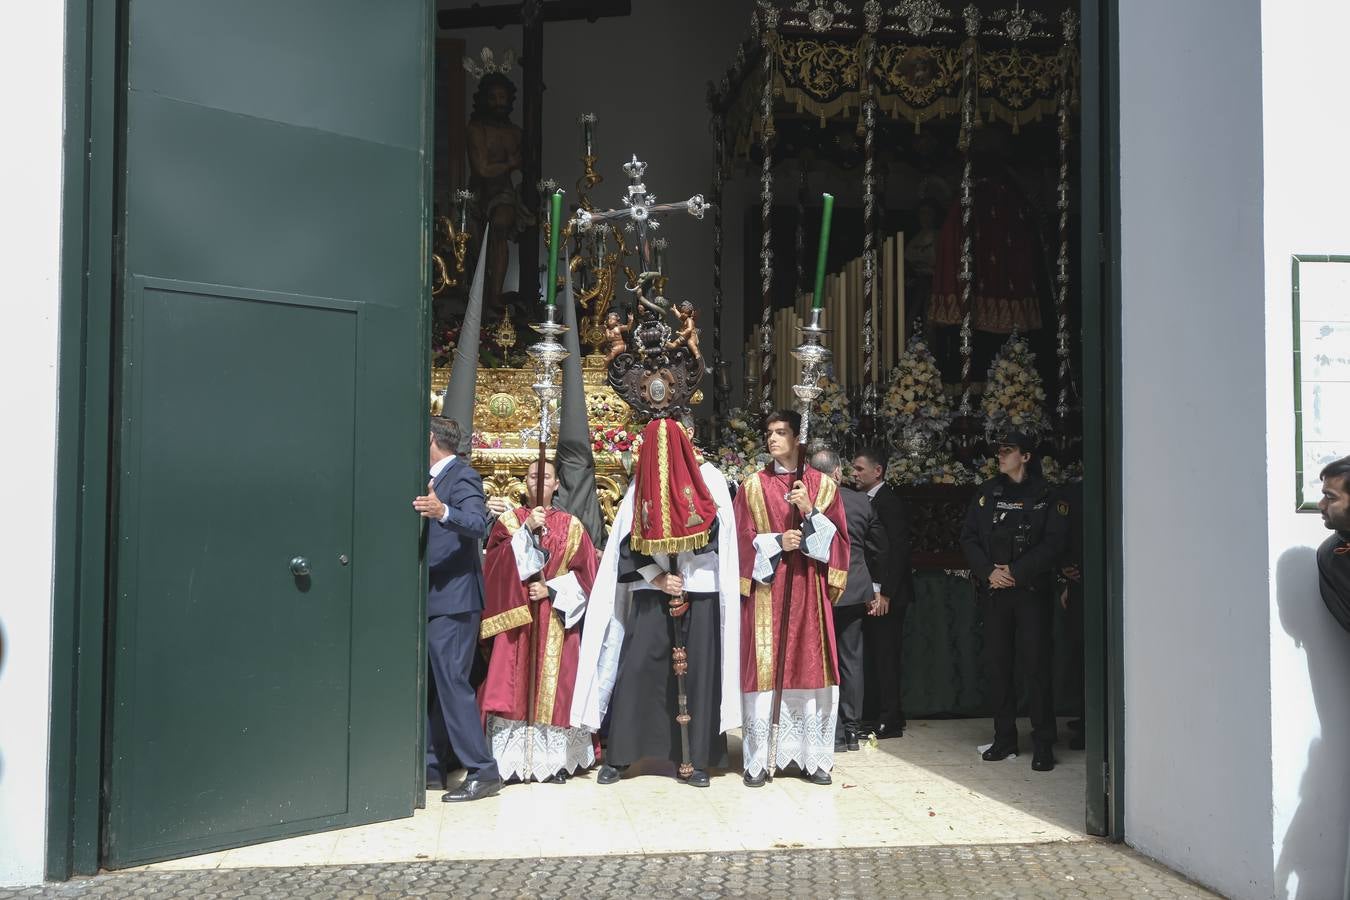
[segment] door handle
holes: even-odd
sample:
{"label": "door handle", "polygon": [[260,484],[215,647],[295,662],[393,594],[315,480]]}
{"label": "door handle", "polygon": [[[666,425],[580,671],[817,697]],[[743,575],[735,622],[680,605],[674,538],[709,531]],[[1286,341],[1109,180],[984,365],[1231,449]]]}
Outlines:
{"label": "door handle", "polygon": [[304,577],[310,575],[310,567],[309,562],[304,556],[295,556],[290,562],[290,570],[292,574],[297,577]]}

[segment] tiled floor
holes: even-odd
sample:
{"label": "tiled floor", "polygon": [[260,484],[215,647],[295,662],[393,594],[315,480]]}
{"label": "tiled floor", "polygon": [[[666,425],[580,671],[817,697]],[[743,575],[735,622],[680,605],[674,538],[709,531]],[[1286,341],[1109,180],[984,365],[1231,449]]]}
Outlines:
{"label": "tiled floor", "polygon": [[[510,785],[497,797],[468,804],[442,804],[439,791],[429,794],[427,808],[406,819],[258,845],[158,864],[152,870],[336,865],[424,860],[458,860],[820,848],[1008,844],[1083,840],[1085,774],[1083,754],[1059,746],[1059,766],[1051,773],[1033,773],[1029,755],[997,763],[983,763],[975,749],[992,733],[988,720],[913,721],[903,738],[884,741],[836,757],[833,786],[822,787],[784,776],[756,791],[743,786],[737,771],[714,775],[711,788],[699,790],[658,774],[631,776],[612,786],[598,786],[593,771],[562,785]],[[733,739],[733,758],[740,742]]]}

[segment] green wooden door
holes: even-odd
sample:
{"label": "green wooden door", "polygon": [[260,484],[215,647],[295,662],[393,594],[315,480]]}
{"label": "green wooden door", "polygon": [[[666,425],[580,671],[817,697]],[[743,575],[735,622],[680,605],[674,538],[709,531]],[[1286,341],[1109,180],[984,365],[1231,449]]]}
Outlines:
{"label": "green wooden door", "polygon": [[105,865],[118,867],[412,813],[420,772],[421,693],[419,523],[408,502],[425,477],[424,356],[428,69],[432,9],[425,0],[129,0],[123,8],[125,43],[120,209],[120,366],[104,844]]}

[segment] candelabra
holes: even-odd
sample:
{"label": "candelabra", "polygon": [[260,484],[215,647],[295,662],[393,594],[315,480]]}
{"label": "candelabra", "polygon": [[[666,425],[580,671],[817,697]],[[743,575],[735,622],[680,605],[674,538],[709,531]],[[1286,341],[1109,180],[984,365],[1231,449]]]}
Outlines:
{"label": "candelabra", "polygon": [[821,326],[822,308],[812,308],[809,323],[799,327],[803,342],[791,352],[801,365],[799,382],[792,387],[801,417],[800,441],[804,445],[809,442],[810,418],[814,402],[823,393],[818,381],[825,375],[825,367],[832,353],[823,345],[822,340],[827,331]]}
{"label": "candelabra", "polygon": [[535,369],[535,382],[531,385],[540,402],[539,442],[541,446],[548,444],[553,425],[552,418],[552,405],[561,397],[560,364],[570,354],[557,338],[569,329],[556,321],[556,306],[550,305],[546,307],[544,320],[530,326],[543,337],[526,351],[533,360]]}

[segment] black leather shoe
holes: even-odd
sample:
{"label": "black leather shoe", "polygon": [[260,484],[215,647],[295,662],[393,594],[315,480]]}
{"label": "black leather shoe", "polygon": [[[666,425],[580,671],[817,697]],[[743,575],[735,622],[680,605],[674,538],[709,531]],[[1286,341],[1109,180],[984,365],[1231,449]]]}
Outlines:
{"label": "black leather shoe", "polygon": [[1039,745],[1035,748],[1031,765],[1033,770],[1039,772],[1047,772],[1052,771],[1055,767],[1056,760],[1054,755],[1052,745]]}
{"label": "black leather shoe", "polygon": [[883,722],[879,724],[876,730],[877,739],[883,739],[899,737],[903,736],[905,724],[903,721],[892,721],[890,722]]}
{"label": "black leather shoe", "polygon": [[824,769],[819,769],[808,775],[804,774],[804,779],[814,784],[821,785],[830,785],[832,781],[830,773]]}
{"label": "black leather shoe", "polygon": [[[842,738],[835,741],[834,746],[834,753],[840,753],[847,752],[850,748],[846,738]],[[851,749],[857,749],[856,744],[856,738],[854,744],[856,745]]]}
{"label": "black leather shoe", "polygon": [[499,778],[490,780],[482,779],[467,779],[456,789],[445,794],[441,798],[443,802],[465,802],[482,799],[496,795],[503,788],[503,781]]}
{"label": "black leather shoe", "polygon": [[984,761],[1000,761],[1018,753],[1018,748],[1015,742],[1006,744],[1002,744],[995,742],[991,747],[984,751],[982,757]]}
{"label": "black leather shoe", "polygon": [[860,749],[859,742],[859,737],[857,731],[853,730],[846,730],[845,737],[846,749],[849,751],[857,751]]}
{"label": "black leather shoe", "polygon": [[747,787],[756,788],[763,786],[766,780],[766,773],[762,772],[755,776],[751,776],[748,772],[743,775],[743,782]]}
{"label": "black leather shoe", "polygon": [[620,780],[628,767],[627,765],[620,766],[616,766],[605,764],[599,770],[597,777],[597,783],[603,785],[613,784]]}
{"label": "black leather shoe", "polygon": [[683,779],[686,783],[692,786],[702,788],[706,788],[710,786],[710,778],[706,771],[695,769],[687,779]]}
{"label": "black leather shoe", "polygon": [[565,769],[561,769],[541,781],[541,783],[550,784],[560,784],[564,783],[570,778],[570,774]]}

